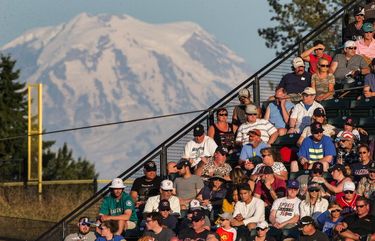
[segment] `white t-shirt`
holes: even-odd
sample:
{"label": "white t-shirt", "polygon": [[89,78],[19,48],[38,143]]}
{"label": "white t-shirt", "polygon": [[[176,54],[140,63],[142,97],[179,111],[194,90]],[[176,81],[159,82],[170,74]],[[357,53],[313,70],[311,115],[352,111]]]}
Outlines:
{"label": "white t-shirt", "polygon": [[316,205],[312,205],[304,200],[305,201],[301,201],[300,206],[300,218],[304,217],[305,216],[310,216],[312,217],[322,213],[326,211],[328,207],[329,203],[328,202],[325,198],[319,198],[315,204]]}
{"label": "white t-shirt", "polygon": [[271,213],[274,209],[276,212],[276,222],[281,223],[291,219],[292,218],[296,215],[300,215],[299,208],[299,207],[301,200],[298,198],[289,199],[286,197],[282,197],[284,198],[279,198],[275,200],[272,206],[271,211]]}
{"label": "white t-shirt", "polygon": [[311,118],[313,115],[314,110],[319,107],[324,109],[322,105],[315,101],[313,103],[307,111],[305,107],[305,106],[302,101],[295,105],[295,106],[292,111],[290,118],[295,119],[296,119],[296,123],[295,130],[299,133],[301,133],[305,127],[310,125],[311,123]]}
{"label": "white t-shirt", "polygon": [[[158,209],[160,201],[160,195],[156,195],[148,198],[146,204],[145,203],[144,213],[158,212],[159,211]],[[168,200],[170,204],[171,211],[172,213],[180,215],[180,205],[179,198],[175,196],[171,196]]]}
{"label": "white t-shirt", "polygon": [[203,141],[202,143],[198,143],[193,140],[189,141],[185,146],[183,157],[184,158],[193,160],[192,167],[196,165],[201,161],[201,157],[208,156],[213,156],[217,147],[217,145],[215,141],[210,137],[209,136],[205,136]]}
{"label": "white t-shirt", "polygon": [[237,132],[236,141],[236,142],[240,142],[244,145],[248,143],[249,143],[249,137],[248,132],[251,130],[256,129],[260,130],[261,134],[261,138],[263,142],[267,143],[271,135],[278,131],[277,130],[268,120],[262,119],[257,119],[254,123],[250,123],[248,122],[241,124]]}

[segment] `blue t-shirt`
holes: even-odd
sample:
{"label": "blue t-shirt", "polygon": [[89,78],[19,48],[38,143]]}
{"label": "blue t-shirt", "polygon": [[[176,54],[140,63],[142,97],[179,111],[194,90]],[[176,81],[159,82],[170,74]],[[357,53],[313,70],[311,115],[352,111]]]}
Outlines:
{"label": "blue t-shirt", "polygon": [[343,218],[341,217],[335,222],[332,221],[330,217],[330,213],[328,210],[318,216],[317,220],[318,224],[321,228],[322,231],[330,238],[334,237],[333,236],[333,229],[338,223],[342,221]]}
{"label": "blue t-shirt", "polygon": [[295,72],[289,73],[283,76],[282,79],[279,84],[279,87],[282,87],[286,90],[287,94],[296,93],[302,93],[306,87],[312,86],[311,85],[311,75],[310,73],[305,71],[301,76],[295,74]]}
{"label": "blue t-shirt", "polygon": [[114,235],[114,236],[111,240],[107,240],[106,238],[102,236],[98,237],[95,241],[125,241],[125,238],[123,236],[119,235]]}
{"label": "blue t-shirt", "polygon": [[303,157],[312,162],[318,161],[324,157],[329,155],[333,155],[333,159],[336,155],[336,150],[334,145],[330,137],[323,135],[322,139],[318,142],[314,141],[312,136],[305,138],[301,145],[301,146],[298,153],[298,157]]}
{"label": "blue t-shirt", "polygon": [[243,145],[240,156],[240,160],[246,160],[254,157],[257,156],[261,157],[261,155],[260,150],[264,148],[269,147],[268,143],[262,142],[255,148],[253,148],[253,146],[249,144]]}
{"label": "blue t-shirt", "polygon": [[[286,127],[286,123],[284,121],[283,116],[282,118],[281,108],[280,106],[273,102],[268,105],[270,109],[270,115],[269,122],[270,122],[277,128],[284,128]],[[294,104],[287,100],[285,104],[287,112],[289,112],[294,106]]]}
{"label": "blue t-shirt", "polygon": [[366,75],[364,80],[364,84],[367,85],[369,85],[371,90],[371,92],[375,92],[375,74],[373,73],[369,73],[371,74]]}

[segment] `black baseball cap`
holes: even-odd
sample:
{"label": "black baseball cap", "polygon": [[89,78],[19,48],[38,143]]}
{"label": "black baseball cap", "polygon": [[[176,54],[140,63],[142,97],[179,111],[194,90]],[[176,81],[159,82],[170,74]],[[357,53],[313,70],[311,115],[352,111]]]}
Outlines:
{"label": "black baseball cap", "polygon": [[299,227],[302,227],[309,224],[315,224],[315,222],[313,218],[309,216],[305,216],[301,218],[299,222]]}
{"label": "black baseball cap", "polygon": [[169,201],[165,199],[161,199],[163,200],[160,200],[159,205],[158,207],[159,211],[167,211],[171,210]]}
{"label": "black baseball cap", "polygon": [[215,151],[216,152],[218,152],[222,155],[227,156],[228,154],[228,149],[222,146],[218,146]]}
{"label": "black baseball cap", "polygon": [[262,174],[273,174],[274,172],[272,168],[273,167],[267,166],[266,165],[261,167],[260,168],[259,173]]}
{"label": "black baseball cap", "polygon": [[205,218],[205,215],[203,210],[194,210],[192,213],[192,221],[195,221],[196,222],[201,220]]}
{"label": "black baseball cap", "polygon": [[336,164],[330,168],[329,171],[330,172],[337,170],[339,170],[343,172],[345,171],[345,166],[341,164]]}
{"label": "black baseball cap", "polygon": [[204,128],[202,124],[198,124],[194,127],[193,132],[193,136],[202,136],[204,133]]}
{"label": "black baseball cap", "polygon": [[144,164],[144,169],[147,171],[155,171],[157,170],[156,163],[153,161],[149,161]]}
{"label": "black baseball cap", "polygon": [[318,107],[318,108],[315,109],[313,113],[314,116],[326,116],[325,112],[323,108]]}
{"label": "black baseball cap", "polygon": [[311,172],[314,172],[322,174],[323,172],[323,164],[319,162],[314,162],[311,170],[313,171]]}
{"label": "black baseball cap", "polygon": [[315,122],[310,125],[312,135],[313,134],[315,134],[323,132],[324,130],[321,123]]}
{"label": "black baseball cap", "polygon": [[185,166],[191,167],[189,166],[191,166],[190,161],[184,158],[181,158],[177,164],[176,163],[176,167],[177,169],[181,169]]}

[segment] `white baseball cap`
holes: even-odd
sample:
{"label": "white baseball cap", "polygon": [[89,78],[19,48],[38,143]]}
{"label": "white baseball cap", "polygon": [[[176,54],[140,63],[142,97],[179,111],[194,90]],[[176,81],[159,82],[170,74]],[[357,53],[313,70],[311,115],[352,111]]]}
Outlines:
{"label": "white baseball cap", "polygon": [[257,223],[256,227],[259,228],[264,229],[269,227],[268,223],[266,222],[268,221],[261,221]]}
{"label": "white baseball cap", "polygon": [[122,179],[120,178],[114,178],[112,181],[111,186],[108,187],[111,188],[125,188],[126,186],[124,184]]}
{"label": "white baseball cap", "polygon": [[173,182],[170,180],[163,180],[160,185],[160,188],[163,190],[167,190],[165,191],[169,190],[173,190]]}
{"label": "white baseball cap", "polygon": [[348,181],[344,183],[343,187],[343,191],[355,191],[355,184],[353,182],[349,181]]}

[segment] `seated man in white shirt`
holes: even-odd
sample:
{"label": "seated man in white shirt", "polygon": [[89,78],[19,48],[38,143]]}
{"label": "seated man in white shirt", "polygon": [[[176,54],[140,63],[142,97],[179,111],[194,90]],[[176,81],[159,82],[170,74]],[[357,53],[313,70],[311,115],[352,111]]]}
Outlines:
{"label": "seated man in white shirt", "polygon": [[158,209],[160,201],[164,199],[169,201],[171,212],[173,215],[180,216],[180,205],[179,198],[173,195],[172,196],[173,190],[173,182],[170,180],[164,180],[161,182],[160,189],[160,195],[149,197],[145,205],[144,212],[145,213],[149,213],[156,212],[160,211]]}
{"label": "seated man in white shirt", "polygon": [[264,202],[260,199],[252,196],[252,191],[250,187],[247,183],[244,183],[239,186],[238,190],[241,201],[237,202],[234,209],[233,218],[230,224],[234,227],[237,227],[238,237],[249,237],[251,233],[255,234],[255,229],[257,223],[265,220],[265,206]]}
{"label": "seated man in white shirt", "polygon": [[193,131],[194,139],[190,141],[185,145],[185,149],[183,154],[183,158],[187,159],[190,161],[192,169],[193,168],[195,168],[198,163],[202,160],[206,163],[208,162],[207,158],[213,156],[217,147],[217,145],[213,139],[205,134],[204,128],[203,125],[199,124],[194,127]]}

